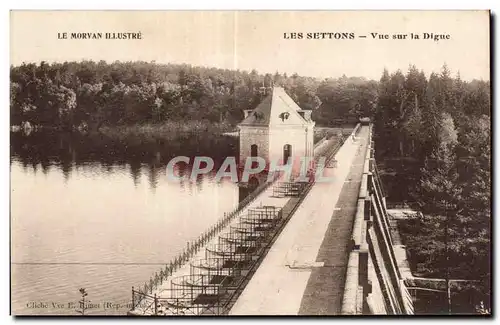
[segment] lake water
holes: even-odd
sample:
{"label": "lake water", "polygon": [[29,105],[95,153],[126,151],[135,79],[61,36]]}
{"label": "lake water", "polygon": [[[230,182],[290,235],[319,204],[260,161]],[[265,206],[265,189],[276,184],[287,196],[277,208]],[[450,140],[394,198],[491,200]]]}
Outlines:
{"label": "lake water", "polygon": [[200,178],[195,182],[177,183],[167,180],[165,166],[170,158],[177,155],[210,155],[216,160],[237,153],[237,138],[212,139],[187,137],[180,142],[170,143],[140,143],[131,145],[76,135],[39,135],[26,137],[11,133],[11,269],[12,313],[16,315],[78,315],[79,288],[86,288],[90,302],[87,315],[124,314],[129,310],[132,286],[142,286],[149,278],[202,232],[237,205],[239,198],[238,185],[227,181],[216,182],[213,175]]}

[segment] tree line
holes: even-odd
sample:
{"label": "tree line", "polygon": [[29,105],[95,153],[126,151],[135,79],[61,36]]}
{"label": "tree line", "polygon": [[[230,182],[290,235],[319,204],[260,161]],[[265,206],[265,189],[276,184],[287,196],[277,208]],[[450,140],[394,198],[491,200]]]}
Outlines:
{"label": "tree line", "polygon": [[243,110],[255,108],[262,98],[262,87],[282,86],[303,109],[313,110],[313,116],[319,124],[329,125],[349,119],[356,119],[373,111],[377,95],[377,82],[361,78],[343,78],[318,80],[314,78],[276,73],[259,74],[256,70],[244,71],[199,67],[183,64],[157,64],[153,62],[116,62],[109,64],[105,62],[82,61],[78,62],[27,64],[10,67],[10,89],[11,125],[19,125],[29,121],[31,125],[58,128],[74,128],[83,123],[96,130],[103,125],[110,126],[192,120],[235,124],[243,119]]}
{"label": "tree line", "polygon": [[425,276],[438,276],[443,278],[448,270],[452,278],[467,279],[481,279],[484,291],[489,292],[490,265],[491,207],[491,121],[490,82],[474,80],[469,82],[462,81],[459,75],[453,76],[445,64],[440,73],[432,73],[428,78],[413,65],[405,75],[400,70],[391,74],[385,70],[378,85],[378,99],[374,117],[375,141],[377,160],[387,163],[391,156],[394,170],[403,167],[408,181],[400,184],[399,190],[407,192],[416,208],[423,213],[423,218],[409,221],[404,228],[408,247],[419,272]]}

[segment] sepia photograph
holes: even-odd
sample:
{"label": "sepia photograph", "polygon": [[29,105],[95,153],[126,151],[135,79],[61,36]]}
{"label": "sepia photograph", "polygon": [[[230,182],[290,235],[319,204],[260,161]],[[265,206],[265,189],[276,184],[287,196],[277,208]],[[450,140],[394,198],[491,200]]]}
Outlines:
{"label": "sepia photograph", "polygon": [[492,234],[490,33],[492,17],[489,10],[395,11],[256,11],[208,10],[118,11],[10,10],[10,137],[10,313],[15,316],[115,316],[136,317],[231,316],[334,316],[434,315],[492,317]]}

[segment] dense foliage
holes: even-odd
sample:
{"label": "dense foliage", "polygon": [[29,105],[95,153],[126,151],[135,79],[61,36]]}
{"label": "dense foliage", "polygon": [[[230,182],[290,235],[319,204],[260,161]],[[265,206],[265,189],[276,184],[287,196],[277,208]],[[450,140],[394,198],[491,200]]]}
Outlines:
{"label": "dense foliage", "polygon": [[432,73],[428,79],[413,66],[405,75],[400,70],[390,75],[385,70],[379,84],[379,97],[375,115],[376,153],[381,162],[389,158],[407,165],[404,172],[411,175],[400,190],[408,192],[416,206],[425,216],[421,219],[407,222],[403,230],[413,260],[419,273],[425,276],[443,277],[448,266],[451,278],[479,279],[484,280],[483,285],[489,288],[490,266],[491,184],[490,165],[491,161],[490,98],[490,82],[478,81],[465,82],[458,76],[453,79],[445,65],[440,74]]}
{"label": "dense foliage", "polygon": [[11,125],[21,125],[24,121],[36,126],[72,128],[83,123],[97,130],[103,125],[111,126],[150,123],[161,123],[167,121],[200,120],[231,123],[239,122],[243,116],[243,110],[254,108],[262,98],[262,86],[281,85],[302,108],[314,110],[314,117],[320,124],[331,125],[335,118],[357,118],[370,112],[374,107],[377,91],[376,82],[360,78],[318,79],[277,73],[261,75],[254,71],[237,71],[172,64],[163,65],[144,62],[113,63],[85,61],[48,64],[44,62],[38,65],[31,63],[11,68]]}

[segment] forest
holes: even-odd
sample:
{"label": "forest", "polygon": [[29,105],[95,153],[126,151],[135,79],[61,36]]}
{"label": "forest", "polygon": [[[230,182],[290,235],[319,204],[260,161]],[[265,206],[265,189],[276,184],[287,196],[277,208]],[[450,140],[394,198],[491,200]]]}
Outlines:
{"label": "forest", "polygon": [[315,118],[318,123],[328,125],[344,117],[356,117],[369,114],[374,107],[377,94],[377,82],[359,78],[347,78],[319,80],[312,78],[277,73],[263,75],[254,70],[250,72],[169,64],[162,65],[144,62],[117,62],[109,64],[103,62],[84,61],[80,62],[25,64],[11,68],[11,125],[19,125],[28,120],[31,125],[63,129],[71,129],[84,124],[92,130],[98,130],[103,126],[119,126],[141,124],[157,124],[167,122],[201,121],[208,123],[234,125],[242,119],[244,109],[254,108],[262,98],[261,86],[281,85],[302,108],[314,110]]}
{"label": "forest", "polygon": [[376,157],[383,169],[404,173],[404,179],[394,191],[407,193],[408,204],[423,214],[421,218],[409,220],[403,224],[402,230],[415,272],[420,276],[444,278],[448,271],[451,279],[472,279],[480,281],[481,292],[490,292],[491,185],[491,116],[490,83],[476,80],[464,82],[457,73],[454,77],[444,65],[440,73],[432,73],[428,78],[414,67],[410,67],[406,75],[399,71],[390,74],[385,70],[378,84],[378,98],[374,118]]}
{"label": "forest", "polygon": [[[421,218],[409,220],[402,225],[402,233],[412,260],[414,272],[421,276],[443,277],[447,269],[451,278],[480,280],[482,292],[490,292],[491,160],[491,107],[490,82],[481,80],[463,81],[458,73],[453,74],[445,64],[439,72],[428,75],[411,65],[407,71],[383,71],[379,81],[358,77],[347,77],[320,79],[283,73],[261,74],[256,71],[237,71],[178,64],[158,64],[154,62],[82,62],[24,64],[10,68],[10,94],[11,126],[30,125],[35,128],[47,128],[64,131],[83,130],[116,136],[145,129],[153,134],[158,128],[168,132],[208,130],[212,132],[230,131],[243,117],[243,109],[253,109],[262,98],[261,88],[280,84],[303,109],[310,109],[317,126],[333,126],[367,117],[373,121],[376,158],[388,187],[388,201],[404,202],[424,213]],[[390,175],[396,175],[392,183]]]}

